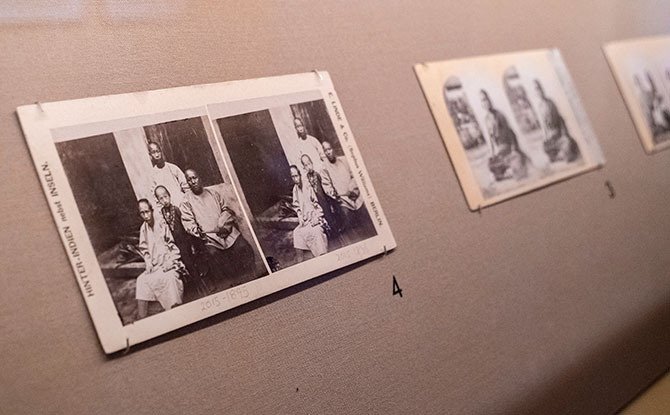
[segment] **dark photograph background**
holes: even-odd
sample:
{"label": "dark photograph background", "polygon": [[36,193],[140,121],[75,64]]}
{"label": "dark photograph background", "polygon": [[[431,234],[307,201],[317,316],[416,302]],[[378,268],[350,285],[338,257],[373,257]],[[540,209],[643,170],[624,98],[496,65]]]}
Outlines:
{"label": "dark photograph background", "polygon": [[129,179],[113,134],[112,133],[56,143],[56,147],[83,221],[95,252],[98,256],[128,236],[137,232],[142,222],[137,213],[135,192]]}
{"label": "dark photograph background", "polygon": [[291,192],[292,185],[289,171],[289,163],[285,155],[273,124],[269,109],[220,119],[217,123],[223,137],[236,174],[243,191],[251,212],[254,218],[261,214]]}

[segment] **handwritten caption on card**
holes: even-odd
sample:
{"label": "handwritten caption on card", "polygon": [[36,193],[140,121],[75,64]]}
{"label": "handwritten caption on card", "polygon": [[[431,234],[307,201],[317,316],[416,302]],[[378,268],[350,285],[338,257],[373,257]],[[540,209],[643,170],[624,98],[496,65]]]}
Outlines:
{"label": "handwritten caption on card", "polygon": [[212,296],[204,300],[200,301],[201,311],[205,312],[213,308],[218,308],[227,303],[233,301],[239,300],[248,299],[250,295],[248,289],[244,285],[239,287],[234,287],[222,292]]}

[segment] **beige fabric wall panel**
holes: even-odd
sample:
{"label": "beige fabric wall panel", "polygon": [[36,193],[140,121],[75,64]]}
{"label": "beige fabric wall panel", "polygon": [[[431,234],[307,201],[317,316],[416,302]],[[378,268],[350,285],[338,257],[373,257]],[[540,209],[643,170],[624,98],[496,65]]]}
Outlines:
{"label": "beige fabric wall panel", "polygon": [[[0,206],[0,357],[0,413],[324,413],[611,414],[670,366],[670,151],[646,156],[600,49],[606,41],[668,32],[670,1],[433,1],[147,1],[31,1],[0,3],[0,117],[3,202]],[[46,203],[14,110],[24,104],[300,72],[313,69],[329,70],[398,244],[395,252],[316,279],[142,345],[124,356],[104,357]],[[481,215],[470,213],[411,66],[418,62],[545,47],[560,47],[608,161],[604,168],[484,210]],[[393,274],[403,290],[403,297],[391,296]],[[617,196],[610,200],[604,181],[613,184]]]}

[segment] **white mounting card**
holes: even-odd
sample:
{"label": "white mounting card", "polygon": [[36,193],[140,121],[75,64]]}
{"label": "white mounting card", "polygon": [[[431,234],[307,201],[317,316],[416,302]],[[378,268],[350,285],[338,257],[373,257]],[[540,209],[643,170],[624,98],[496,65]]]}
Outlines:
{"label": "white mounting card", "polygon": [[115,352],[334,270],[393,249],[396,244],[327,71],[167,89],[22,106],[16,109],[41,182],[58,230],[105,353]]}
{"label": "white mounting card", "polygon": [[457,174],[470,209],[474,211],[597,168],[604,164],[604,158],[559,50],[539,50],[416,64],[415,71]]}
{"label": "white mounting card", "polygon": [[670,36],[654,37],[628,40],[609,43],[602,47],[616,81],[638,133],[640,141],[647,153],[652,153],[670,147]]}

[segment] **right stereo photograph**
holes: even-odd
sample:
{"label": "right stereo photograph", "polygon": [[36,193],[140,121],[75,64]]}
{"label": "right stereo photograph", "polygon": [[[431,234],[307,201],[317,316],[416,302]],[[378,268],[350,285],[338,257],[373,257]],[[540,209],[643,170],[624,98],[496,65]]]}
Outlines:
{"label": "right stereo photograph", "polygon": [[532,51],[417,64],[415,70],[458,177],[471,210],[477,210],[598,167],[605,163],[602,152],[581,104],[559,51],[545,49]]}
{"label": "right stereo photograph", "polygon": [[652,153],[670,147],[670,36],[634,39],[609,43],[603,47],[606,57],[637,130],[641,141],[646,153]]}

